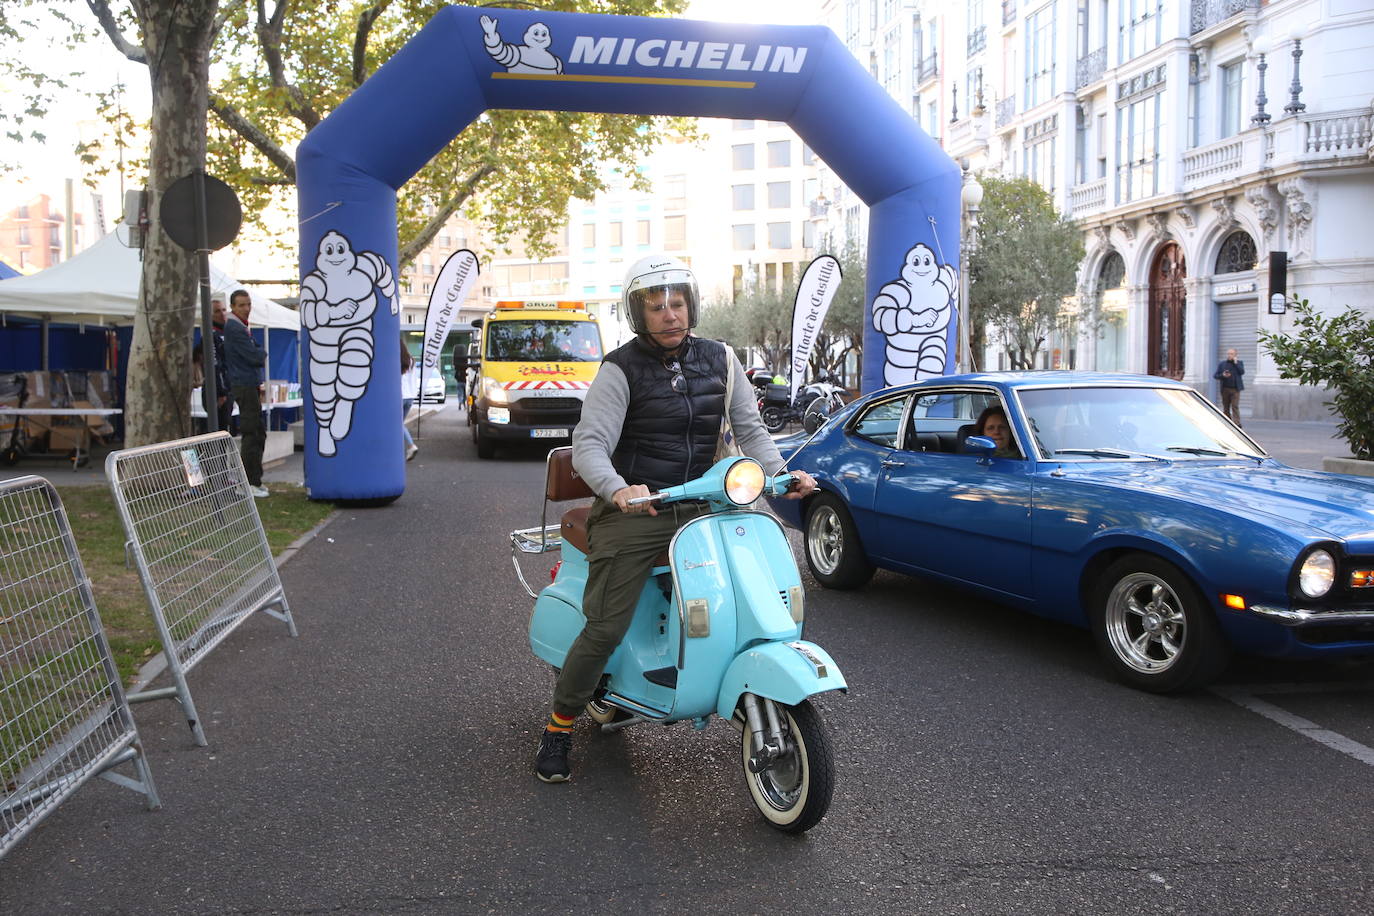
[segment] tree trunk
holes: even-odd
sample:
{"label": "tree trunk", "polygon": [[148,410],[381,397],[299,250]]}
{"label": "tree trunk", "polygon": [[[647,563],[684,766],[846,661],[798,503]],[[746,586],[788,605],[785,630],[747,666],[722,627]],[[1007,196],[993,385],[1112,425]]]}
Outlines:
{"label": "tree trunk", "polygon": [[179,438],[190,434],[190,349],[192,330],[200,315],[195,254],[176,245],[162,230],[159,209],[163,192],[178,179],[205,165],[209,51],[218,0],[187,3],[170,0],[134,0],[149,65],[152,98],[151,135],[148,182],[150,226],[143,254],[142,280],[128,367],[125,409],[125,446],[136,446]]}

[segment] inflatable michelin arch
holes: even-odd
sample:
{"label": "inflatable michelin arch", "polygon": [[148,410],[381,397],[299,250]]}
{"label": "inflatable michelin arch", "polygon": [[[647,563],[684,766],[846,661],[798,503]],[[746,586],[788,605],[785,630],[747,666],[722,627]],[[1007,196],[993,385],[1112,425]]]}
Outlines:
{"label": "inflatable michelin arch", "polygon": [[487,108],[535,109],[784,120],[870,208],[867,259],[869,313],[861,384],[863,390],[949,371],[954,351],[960,177],[957,166],[877,84],[828,28],[817,26],[754,26],[667,19],[485,8],[447,7],[302,141],[297,155],[301,257],[301,311],[310,384],[305,388],[305,482],[312,499],[385,500],[401,495],[405,479],[399,424],[396,190]]}

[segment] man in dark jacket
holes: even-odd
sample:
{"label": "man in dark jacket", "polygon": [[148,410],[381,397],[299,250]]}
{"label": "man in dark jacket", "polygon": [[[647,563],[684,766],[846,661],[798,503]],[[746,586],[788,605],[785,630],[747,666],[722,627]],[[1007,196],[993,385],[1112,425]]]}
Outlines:
{"label": "man in dark jacket", "polygon": [[[224,344],[224,330],[227,313],[222,296],[216,296],[211,300],[212,314],[212,337],[217,399],[215,412],[218,423],[216,430],[229,431],[233,405],[231,400]],[[202,389],[202,398],[207,399],[205,406],[209,416],[208,386]]]}
{"label": "man in dark jacket", "polygon": [[[701,476],[712,466],[726,410],[742,452],[759,460],[768,474],[778,474],[785,464],[758,416],[754,393],[734,353],[722,343],[690,335],[698,314],[697,282],[685,263],[659,254],[642,259],[631,268],[622,289],[622,307],[637,337],[607,355],[588,392],[573,438],[573,467],[597,495],[588,516],[589,570],[582,604],[587,623],[567,653],[555,690],[550,718],[540,739],[535,772],[545,782],[563,782],[570,777],[569,753],[574,719],[592,697],[609,658],[626,634],[654,558],[665,549],[680,526],[708,510],[703,504],[675,503],[657,509],[650,503],[632,505],[630,500]],[[815,480],[805,472],[793,471],[799,485],[787,498],[800,498],[815,489]],[[726,404],[728,372],[735,375],[731,402]]]}
{"label": "man in dark jacket", "polygon": [[1239,413],[1239,396],[1244,387],[1243,375],[1245,371],[1243,362],[1237,359],[1237,350],[1232,348],[1227,351],[1227,358],[1220,362],[1214,374],[1214,378],[1220,381],[1221,404],[1224,414],[1238,426],[1242,426]]}
{"label": "man in dark jacket", "polygon": [[267,357],[265,349],[253,339],[247,328],[252,306],[247,290],[234,290],[230,298],[230,315],[225,322],[224,333],[225,360],[231,396],[239,408],[242,459],[252,495],[258,499],[270,494],[262,484],[262,458],[266,439],[261,406],[263,371]]}

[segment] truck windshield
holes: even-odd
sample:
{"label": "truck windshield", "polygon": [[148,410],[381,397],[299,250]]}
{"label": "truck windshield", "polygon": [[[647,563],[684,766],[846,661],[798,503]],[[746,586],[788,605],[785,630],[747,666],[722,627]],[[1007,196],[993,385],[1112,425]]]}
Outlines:
{"label": "truck windshield", "polygon": [[565,362],[588,361],[600,361],[602,354],[599,330],[594,321],[550,320],[509,320],[488,322],[486,326],[486,359],[493,361],[527,362],[534,361]]}

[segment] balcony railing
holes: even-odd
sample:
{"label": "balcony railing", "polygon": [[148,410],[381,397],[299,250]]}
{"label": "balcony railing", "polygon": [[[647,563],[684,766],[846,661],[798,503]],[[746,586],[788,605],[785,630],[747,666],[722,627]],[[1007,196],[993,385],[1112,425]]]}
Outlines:
{"label": "balcony railing", "polygon": [[1191,0],[1190,19],[1190,34],[1196,34],[1222,22],[1248,9],[1258,9],[1260,5],[1259,0]]}
{"label": "balcony railing", "polygon": [[1011,123],[1016,113],[1015,96],[998,100],[995,111],[995,127],[1001,128]]}
{"label": "balcony railing", "polygon": [[1002,22],[1004,26],[1010,25],[1016,20],[1017,12],[1017,5],[1016,0],[1002,0]]}
{"label": "balcony railing", "polygon": [[923,83],[933,79],[938,75],[937,58],[936,53],[933,52],[921,60],[917,76],[918,83]]}
{"label": "balcony railing", "polygon": [[1185,187],[1196,188],[1222,181],[1241,171],[1244,161],[1245,141],[1237,136],[1219,142],[1185,152],[1182,157],[1182,177]]}
{"label": "balcony railing", "polygon": [[1097,81],[1104,76],[1106,67],[1106,48],[1102,47],[1077,61],[1075,89],[1080,89]]}
{"label": "balcony railing", "polygon": [[1103,209],[1106,204],[1106,192],[1108,179],[1104,177],[1075,186],[1070,191],[1070,209],[1073,216],[1080,216]]}
{"label": "balcony railing", "polygon": [[1356,155],[1371,150],[1371,143],[1374,139],[1374,113],[1368,110],[1303,115],[1301,119],[1304,121],[1304,153],[1309,156],[1339,156]]}
{"label": "balcony railing", "polygon": [[980,26],[968,34],[967,41],[967,54],[971,56],[982,51],[986,48],[987,40],[987,33],[986,26]]}

